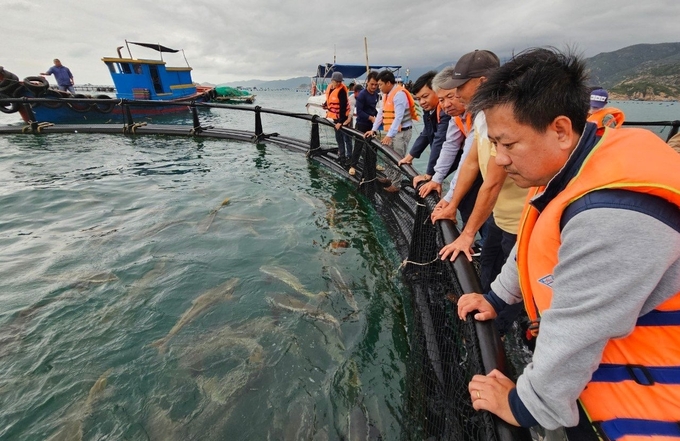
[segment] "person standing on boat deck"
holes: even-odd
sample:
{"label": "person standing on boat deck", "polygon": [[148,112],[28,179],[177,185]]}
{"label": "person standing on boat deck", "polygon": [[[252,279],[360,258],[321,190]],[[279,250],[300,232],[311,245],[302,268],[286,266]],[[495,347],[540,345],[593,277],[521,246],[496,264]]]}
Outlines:
{"label": "person standing on boat deck", "polygon": [[603,133],[605,127],[613,128],[617,128],[621,126],[625,120],[625,116],[624,112],[616,108],[607,106],[609,94],[605,89],[598,88],[592,91],[590,95],[590,109],[588,113],[588,121],[597,124],[599,130],[599,134]]}
{"label": "person standing on boat deck", "polygon": [[[371,129],[374,121],[378,112],[377,105],[379,97],[377,93],[378,85],[377,78],[378,72],[372,71],[368,73],[366,80],[366,88],[357,95],[355,104],[356,114],[356,120],[355,127],[358,132],[365,132]],[[356,138],[350,163],[349,174],[353,176],[356,174],[356,169],[363,150],[364,141]]]}
{"label": "person standing on boat deck", "polygon": [[427,168],[424,176],[418,176],[414,178],[413,183],[414,189],[422,180],[429,181],[434,174],[434,169],[446,138],[448,126],[451,118],[441,107],[437,95],[433,90],[432,81],[438,73],[435,71],[429,71],[418,78],[412,86],[411,92],[418,101],[424,112],[423,116],[424,126],[420,134],[416,139],[407,155],[399,161],[398,165],[407,164],[412,164],[413,158],[419,158],[427,146],[430,145],[430,153]]}
{"label": "person standing on boat deck", "polygon": [[333,120],[335,131],[335,136],[338,146],[338,162],[343,166],[345,165],[347,158],[351,156],[352,152],[351,142],[347,138],[341,130],[341,128],[349,116],[349,111],[348,90],[343,81],[343,76],[341,72],[334,72],[331,77],[331,81],[329,86],[326,91],[326,98],[327,118]]}
{"label": "person standing on boat deck", "polygon": [[[480,187],[470,216],[457,239],[440,250],[441,258],[454,260],[461,251],[471,260],[472,248],[477,232],[483,227],[487,228],[480,257],[481,287],[486,291],[501,269],[515,243],[520,218],[527,191],[517,186],[504,169],[495,162],[496,151],[487,134],[487,126],[484,111],[476,113],[473,124],[474,130],[473,143],[467,156],[461,165],[452,195],[448,195],[438,203],[431,217],[433,222],[440,219],[455,219],[457,209],[481,173],[483,181]],[[501,66],[498,57],[490,51],[477,50],[462,56],[456,65],[452,80],[448,83],[447,88],[456,88],[456,97],[468,106],[478,88],[485,82],[489,74]],[[518,313],[522,311],[520,304],[511,311],[506,311],[496,322],[502,334],[507,332]]]}
{"label": "person standing on boat deck", "polygon": [[472,311],[476,320],[489,320],[509,305],[524,301],[537,342],[532,359],[515,384],[498,371],[474,376],[468,388],[475,409],[490,411],[511,424],[527,427],[539,424],[548,430],[566,433],[570,440],[667,440],[680,438],[680,193],[680,157],[652,132],[643,129],[607,130],[599,137],[595,123],[587,123],[588,101],[586,63],[577,56],[552,49],[533,49],[520,53],[490,76],[476,93],[470,108],[487,115],[489,137],[497,147],[496,161],[520,187],[532,189],[524,209],[518,244],[487,294],[467,293],[458,300],[458,314],[464,321]]}
{"label": "person standing on boat deck", "polygon": [[[371,129],[363,135],[368,138],[374,136],[382,123],[387,133],[380,142],[384,145],[391,147],[401,157],[405,156],[412,134],[413,121],[418,119],[413,98],[409,92],[401,85],[397,85],[394,75],[390,70],[384,70],[377,75],[378,85],[383,95],[383,107],[378,113]],[[391,166],[386,173],[387,178],[377,179],[383,183],[390,184],[385,190],[389,192],[399,191],[401,171]]]}
{"label": "person standing on boat deck", "polygon": [[67,91],[71,93],[71,94],[75,94],[74,87],[73,88],[74,82],[73,75],[68,67],[62,65],[59,59],[54,59],[53,61],[54,65],[47,70],[48,71],[40,74],[43,76],[48,76],[54,74],[54,76],[60,91]]}

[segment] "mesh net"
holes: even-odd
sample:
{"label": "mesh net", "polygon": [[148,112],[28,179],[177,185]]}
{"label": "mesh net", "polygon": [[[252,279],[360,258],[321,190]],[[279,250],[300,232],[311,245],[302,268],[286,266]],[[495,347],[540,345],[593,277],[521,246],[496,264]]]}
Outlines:
{"label": "mesh net", "polygon": [[[462,321],[457,317],[456,302],[464,290],[451,262],[438,259],[438,251],[447,243],[440,225],[433,225],[429,218],[437,202],[434,194],[422,199],[410,184],[411,177],[395,167],[395,158],[388,149],[379,148],[375,142],[365,141],[356,135],[354,148],[362,148],[361,160],[353,177],[358,183],[358,190],[368,198],[382,219],[391,235],[402,260],[401,273],[405,284],[410,288],[411,294],[404,302],[409,330],[410,355],[407,367],[406,392],[404,403],[403,439],[444,440],[494,440],[531,439],[528,432],[510,428],[488,412],[478,412],[473,409],[467,386],[473,375],[486,373],[482,352],[477,327],[472,320]],[[331,163],[338,159],[330,136],[320,135],[324,141],[312,155],[327,159]],[[385,190],[393,183],[400,191],[392,192]],[[470,268],[473,273],[479,269],[477,265]],[[518,339],[512,339],[512,344],[519,344]]]}

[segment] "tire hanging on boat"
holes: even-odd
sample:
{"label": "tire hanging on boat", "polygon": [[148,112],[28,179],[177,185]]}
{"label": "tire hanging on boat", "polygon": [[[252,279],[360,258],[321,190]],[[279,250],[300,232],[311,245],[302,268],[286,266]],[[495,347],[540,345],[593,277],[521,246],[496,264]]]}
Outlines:
{"label": "tire hanging on boat", "polygon": [[[44,93],[43,98],[62,98],[62,95],[58,92],[54,90],[49,89]],[[55,109],[61,107],[63,103],[59,102],[43,102],[39,105],[43,105],[47,108]]]}
{"label": "tire hanging on boat", "polygon": [[93,98],[98,99],[108,99],[112,101],[108,103],[95,103],[94,105],[96,110],[102,113],[109,113],[112,111],[116,104],[116,100],[111,99],[108,95],[97,95]]}
{"label": "tire hanging on boat", "polygon": [[[7,114],[15,113],[19,110],[20,104],[18,103],[8,103],[4,104],[0,104],[0,112]],[[0,93],[0,99],[11,98],[11,97],[4,93]]]}
{"label": "tire hanging on boat", "polygon": [[22,87],[21,83],[19,81],[4,79],[0,84],[0,93],[3,93],[9,97],[13,97],[16,90]]}
{"label": "tire hanging on boat", "polygon": [[[92,106],[88,103],[78,102],[71,102],[69,104],[72,109],[77,112],[86,112],[90,110],[90,106]],[[85,95],[81,94],[76,94],[72,96],[74,97],[72,98],[90,98]]]}
{"label": "tire hanging on boat", "polygon": [[29,91],[36,97],[41,97],[49,88],[49,83],[44,77],[40,76],[28,76],[23,81],[24,87]]}

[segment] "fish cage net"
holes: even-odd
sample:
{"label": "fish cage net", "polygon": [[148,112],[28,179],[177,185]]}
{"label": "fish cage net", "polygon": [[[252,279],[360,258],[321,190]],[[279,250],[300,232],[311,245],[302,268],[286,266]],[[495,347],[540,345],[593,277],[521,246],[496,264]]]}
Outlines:
{"label": "fish cage net", "polygon": [[[358,189],[371,203],[383,221],[393,240],[402,261],[401,274],[403,281],[410,291],[408,298],[403,299],[407,318],[410,352],[408,359],[402,426],[402,440],[485,440],[532,439],[527,432],[508,428],[498,430],[499,420],[487,412],[479,412],[473,409],[468,387],[473,375],[486,373],[478,334],[473,320],[462,321],[458,318],[456,301],[465,292],[451,262],[439,259],[438,252],[447,243],[440,225],[431,223],[430,216],[438,200],[434,193],[422,199],[410,183],[412,177],[396,167],[395,156],[390,156],[389,149],[378,148],[377,143],[355,136],[353,144],[363,150],[354,179],[358,180]],[[330,142],[322,142],[316,154],[331,161],[336,160],[336,147]],[[470,266],[474,278],[478,277],[479,266],[476,262]],[[521,338],[511,338],[507,340],[513,345],[521,345]],[[519,366],[509,370],[513,373],[521,371]],[[522,352],[521,348],[512,348],[516,352]]]}

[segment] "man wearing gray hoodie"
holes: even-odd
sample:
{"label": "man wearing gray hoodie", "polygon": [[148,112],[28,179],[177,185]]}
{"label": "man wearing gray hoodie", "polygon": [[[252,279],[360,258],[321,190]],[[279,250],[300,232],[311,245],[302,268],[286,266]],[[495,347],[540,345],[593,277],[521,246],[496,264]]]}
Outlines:
{"label": "man wearing gray hoodie", "polygon": [[469,293],[458,300],[458,314],[461,319],[489,320],[508,305],[524,300],[537,344],[531,361],[515,384],[498,371],[474,376],[468,386],[474,409],[492,412],[511,424],[529,427],[539,424],[550,431],[564,431],[570,440],[609,439],[680,439],[680,260],[680,157],[654,134],[644,129],[607,130],[600,136],[595,124],[586,122],[588,107],[586,64],[576,56],[548,49],[533,49],[519,54],[492,74],[478,90],[470,106],[472,110],[486,112],[489,136],[498,151],[495,160],[521,188],[532,188],[532,199],[525,205],[517,244],[487,294]]}

